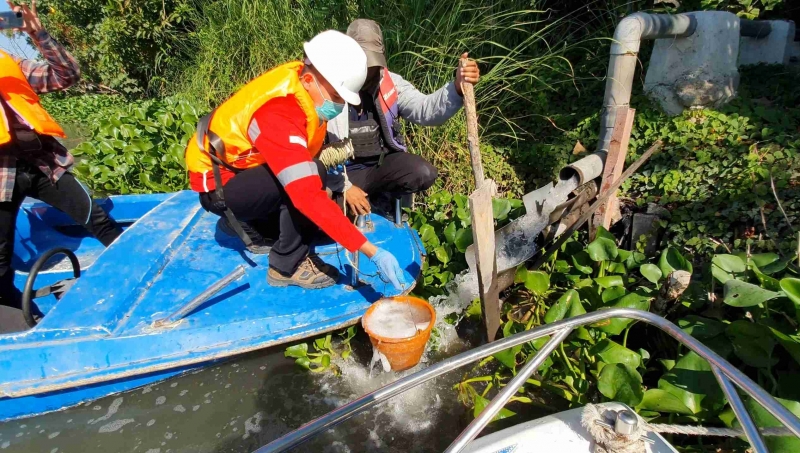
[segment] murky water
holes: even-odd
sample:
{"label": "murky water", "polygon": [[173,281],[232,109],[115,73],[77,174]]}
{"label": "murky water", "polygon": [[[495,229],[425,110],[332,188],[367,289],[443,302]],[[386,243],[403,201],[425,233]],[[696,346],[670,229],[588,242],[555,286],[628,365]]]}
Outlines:
{"label": "murky water", "polygon": [[[464,311],[477,292],[474,274],[461,274],[448,287],[448,296],[430,300],[437,312],[438,352],[427,351],[420,365],[402,373],[382,373],[376,368],[371,374],[368,367],[373,355],[367,335],[361,332],[353,340],[353,355],[348,361],[336,360],[342,375],[308,372],[296,366],[293,360],[284,357],[285,345],[249,354],[146,387],[107,397],[58,412],[0,424],[0,452],[83,453],[87,452],[198,453],[250,452],[313,419],[397,379],[470,348],[466,338],[474,339],[479,336],[475,325],[460,323],[458,330],[444,319]],[[406,392],[329,430],[294,450],[300,452],[434,452],[444,450],[472,419],[471,411],[459,402],[453,385],[463,379],[469,367],[452,372]],[[505,420],[491,425],[487,432],[508,426]],[[534,418],[545,414],[540,410],[523,418]]]}
{"label": "murky water", "polygon": [[[183,452],[242,452],[251,451],[314,418],[400,377],[394,373],[371,376],[364,363],[369,363],[371,350],[361,333],[356,344],[355,359],[340,364],[342,376],[308,373],[296,367],[292,360],[283,357],[284,346],[247,355],[236,360],[122,394],[114,395],[62,411],[0,425],[0,452],[137,452],[152,453]],[[295,450],[319,452],[378,452],[442,451],[470,421],[451,386],[463,375],[457,372],[408,392],[350,420]],[[453,355],[467,346],[456,341],[449,345],[446,355]],[[444,354],[438,353],[431,360],[440,360]]]}

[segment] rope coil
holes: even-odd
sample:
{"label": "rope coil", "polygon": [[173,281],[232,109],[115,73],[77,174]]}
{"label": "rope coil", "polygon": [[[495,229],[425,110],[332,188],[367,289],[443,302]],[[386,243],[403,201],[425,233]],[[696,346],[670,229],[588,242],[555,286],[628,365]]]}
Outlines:
{"label": "rope coil", "polygon": [[[584,407],[581,417],[581,423],[595,441],[595,453],[630,453],[644,451],[643,441],[653,441],[646,438],[647,431],[663,434],[676,434],[698,436],[737,437],[745,437],[744,431],[740,429],[666,424],[650,424],[635,413],[638,422],[635,431],[629,435],[619,434],[613,429],[613,422],[609,424],[607,414],[617,412],[609,409],[601,413],[601,409],[592,404],[588,404]],[[760,433],[765,436],[793,436],[794,434],[786,427],[759,428]]]}
{"label": "rope coil", "polygon": [[335,168],[336,166],[345,164],[348,160],[354,157],[354,150],[352,142],[348,137],[346,139],[326,145],[320,152],[318,158],[327,169]]}

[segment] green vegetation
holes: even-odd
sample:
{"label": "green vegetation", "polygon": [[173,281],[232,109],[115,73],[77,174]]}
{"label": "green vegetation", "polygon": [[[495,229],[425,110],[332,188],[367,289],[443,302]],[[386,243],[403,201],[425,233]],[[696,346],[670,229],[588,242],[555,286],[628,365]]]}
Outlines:
{"label": "green vegetation", "polygon": [[[539,270],[517,269],[516,280],[524,289],[516,293],[514,306],[506,305],[503,336],[603,308],[621,307],[651,310],[663,315],[754,378],[762,386],[794,407],[800,395],[794,383],[800,372],[800,339],[797,328],[800,317],[800,284],[796,266],[790,269],[789,260],[775,253],[750,254],[746,252],[715,255],[710,262],[698,268],[675,248],[669,247],[653,258],[634,252],[619,249],[613,236],[602,229],[596,239],[585,247],[577,240],[571,238]],[[543,404],[540,388],[558,396],[570,407],[598,400],[602,396],[636,407],[641,415],[656,422],[677,421],[681,423],[714,425],[731,424],[732,414],[708,364],[696,354],[679,347],[662,332],[634,321],[617,319],[579,329],[542,366],[518,396],[517,402]],[[477,406],[484,405],[485,389],[504,385],[523,364],[544,345],[546,338],[494,355],[476,367],[478,371],[495,362],[492,373],[469,377],[456,386],[464,402]],[[694,280],[679,299],[671,300],[666,296],[669,276],[676,271],[688,271]],[[478,305],[468,311],[474,316],[481,313]]]}
{"label": "green vegetation", "polygon": [[[324,28],[343,29],[355,17],[371,17],[383,25],[390,68],[429,93],[452,79],[459,54],[467,50],[479,61],[483,77],[477,88],[483,158],[487,175],[499,183],[502,197],[493,204],[498,227],[524,212],[518,197],[552,179],[562,166],[581,157],[577,143],[592,151],[597,139],[609,39],[620,17],[652,6],[652,2],[512,0],[433,2],[423,0],[361,1],[174,0],[133,2],[134,14],[123,13],[122,2],[49,1],[48,23],[56,35],[74,48],[91,82],[120,91],[124,96],[46,96],[46,106],[60,121],[78,126],[88,140],[73,150],[79,159],[77,174],[100,193],[143,193],[187,188],[182,152],[200,117],[253,77],[278,63],[301,57],[301,43]],[[800,377],[800,285],[797,256],[800,215],[800,92],[796,73],[784,67],[741,68],[739,97],[720,111],[698,110],[669,118],[635,90],[631,106],[637,109],[628,160],[632,161],[659,138],[665,148],[622,186],[623,201],[634,210],[652,202],[670,210],[659,255],[644,256],[632,237],[631,252],[618,247],[618,240],[606,233],[586,246],[575,236],[540,269],[518,268],[516,283],[505,295],[503,336],[586,312],[618,305],[656,310],[733,362],[794,411],[800,394],[791,384]],[[608,398],[624,402],[657,421],[731,426],[733,417],[706,363],[651,328],[621,319],[578,330],[545,364],[501,416],[506,418],[527,404],[550,405],[555,409]],[[445,285],[467,267],[463,252],[472,241],[466,195],[472,190],[463,114],[440,128],[405,126],[412,150],[433,162],[441,172],[437,185],[408,212],[429,253],[417,292],[425,297],[443,294]],[[479,413],[489,399],[544,342],[527,344],[488,359],[456,387],[463,401]],[[351,328],[340,341],[330,336],[290,347],[285,354],[310,371],[338,373],[332,359],[350,356]],[[729,10],[745,18],[780,17],[785,0],[689,0],[678,9],[660,2],[656,13],[708,9]],[[675,301],[659,296],[674,269],[690,271],[693,284]],[[773,440],[773,451],[796,451],[798,445]],[[646,71],[648,46],[644,44],[640,80]],[[480,304],[472,304],[467,317],[480,316]],[[767,425],[773,421],[755,409],[755,418]],[[726,445],[740,448],[739,439]]]}

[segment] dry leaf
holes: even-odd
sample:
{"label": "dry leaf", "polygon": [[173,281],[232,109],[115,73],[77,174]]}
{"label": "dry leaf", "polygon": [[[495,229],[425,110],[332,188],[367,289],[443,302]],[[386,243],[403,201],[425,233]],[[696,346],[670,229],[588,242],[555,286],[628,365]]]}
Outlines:
{"label": "dry leaf", "polygon": [[574,155],[578,155],[583,153],[587,151],[586,148],[582,145],[580,141],[577,141],[573,149],[572,154]]}

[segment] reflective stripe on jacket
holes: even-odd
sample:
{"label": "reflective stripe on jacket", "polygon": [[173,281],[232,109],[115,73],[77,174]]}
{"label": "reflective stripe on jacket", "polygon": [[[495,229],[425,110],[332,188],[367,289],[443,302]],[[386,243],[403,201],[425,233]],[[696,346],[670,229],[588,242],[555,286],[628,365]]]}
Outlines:
{"label": "reflective stripe on jacket", "polygon": [[[218,135],[225,145],[225,162],[238,169],[251,168],[265,163],[263,156],[253,148],[253,143],[250,137],[254,131],[249,131],[252,119],[256,111],[272,99],[283,97],[290,97],[296,100],[306,117],[307,148],[310,155],[314,157],[319,153],[324,139],[326,123],[319,120],[313,101],[300,82],[300,75],[305,65],[301,62],[291,62],[275,68],[252,80],[216,109],[208,129]],[[197,137],[195,132],[187,146],[185,157],[193,191],[206,192],[214,189],[211,160],[209,154],[197,147]],[[205,148],[209,149],[207,137],[204,141]],[[270,150],[260,150],[265,153]]]}

